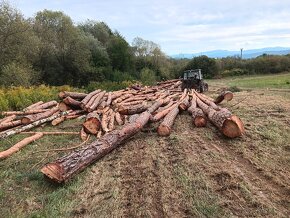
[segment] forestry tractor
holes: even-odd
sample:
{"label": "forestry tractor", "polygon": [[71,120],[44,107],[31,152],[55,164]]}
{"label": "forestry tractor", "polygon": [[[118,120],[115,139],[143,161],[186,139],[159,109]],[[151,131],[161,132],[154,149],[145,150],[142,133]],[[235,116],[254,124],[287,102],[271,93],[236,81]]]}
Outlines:
{"label": "forestry tractor", "polygon": [[199,92],[201,93],[207,91],[208,91],[208,84],[204,82],[203,78],[202,77],[201,69],[193,69],[195,70],[190,69],[192,70],[187,70],[183,72],[182,85],[182,90],[187,89],[194,89]]}

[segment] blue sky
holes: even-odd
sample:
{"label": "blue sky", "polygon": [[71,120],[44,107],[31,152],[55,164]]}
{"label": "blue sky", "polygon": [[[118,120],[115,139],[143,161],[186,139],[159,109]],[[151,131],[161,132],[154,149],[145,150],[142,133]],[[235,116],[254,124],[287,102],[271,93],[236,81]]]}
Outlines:
{"label": "blue sky", "polygon": [[290,47],[290,0],[189,0],[141,0],[137,1],[129,0],[107,0],[103,1],[97,0],[88,0],[84,1],[76,0],[12,0],[11,3],[20,10],[27,17],[33,16],[38,11],[45,9],[58,10],[62,11],[71,17],[75,23],[81,22],[88,19],[102,21],[106,22],[111,28],[119,31],[126,39],[130,44],[136,36],[158,43],[166,54],[192,53],[218,49],[237,50],[241,48],[247,49],[278,46]]}

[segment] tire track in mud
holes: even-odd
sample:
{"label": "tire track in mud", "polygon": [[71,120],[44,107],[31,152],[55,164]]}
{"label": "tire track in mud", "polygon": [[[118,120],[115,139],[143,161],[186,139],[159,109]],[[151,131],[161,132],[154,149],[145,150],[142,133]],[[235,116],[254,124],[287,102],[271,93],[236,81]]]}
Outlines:
{"label": "tire track in mud", "polygon": [[[240,152],[235,150],[230,143],[215,137],[215,143],[203,143],[206,148],[215,152],[228,156],[231,160],[226,160],[228,167],[233,169],[238,176],[244,180],[251,190],[256,198],[263,204],[275,209],[278,215],[283,216],[289,216],[290,214],[289,208],[290,202],[290,189],[277,183],[271,178],[268,176],[263,174],[263,172],[259,169],[248,159],[244,157]],[[203,136],[198,136],[201,138]]]}
{"label": "tire track in mud", "polygon": [[127,158],[122,158],[120,165],[120,173],[121,177],[120,180],[123,216],[124,217],[149,216],[154,217],[165,217],[164,212],[162,204],[162,190],[160,178],[160,172],[159,165],[157,161],[150,153],[149,145],[144,141],[146,140],[138,138],[128,143],[125,148],[130,152],[126,151]]}

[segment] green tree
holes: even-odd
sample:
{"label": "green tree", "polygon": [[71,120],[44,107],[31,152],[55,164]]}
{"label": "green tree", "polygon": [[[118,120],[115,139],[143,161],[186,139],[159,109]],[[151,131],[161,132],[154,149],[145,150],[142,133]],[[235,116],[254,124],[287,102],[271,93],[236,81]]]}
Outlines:
{"label": "green tree", "polygon": [[140,76],[140,78],[143,84],[148,85],[153,85],[156,81],[156,76],[154,72],[155,71],[150,70],[152,69],[147,68],[143,68],[141,71]]}
{"label": "green tree", "polygon": [[218,74],[218,70],[217,65],[215,59],[207,57],[208,56],[203,55],[203,56],[194,57],[186,66],[184,70],[191,69],[201,69],[203,74],[204,78],[212,78]]}

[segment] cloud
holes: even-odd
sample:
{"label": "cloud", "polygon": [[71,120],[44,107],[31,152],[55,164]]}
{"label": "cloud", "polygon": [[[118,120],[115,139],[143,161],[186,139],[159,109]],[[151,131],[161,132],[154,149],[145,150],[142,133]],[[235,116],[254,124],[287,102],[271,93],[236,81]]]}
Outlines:
{"label": "cloud", "polygon": [[97,1],[89,0],[85,1],[77,0],[54,0],[48,1],[26,0],[15,0],[16,6],[27,16],[33,16],[37,11],[45,9],[60,10],[71,16],[74,21],[79,22],[89,19],[104,21],[112,28],[118,30],[130,43],[137,36],[153,41],[161,45],[162,49],[168,54],[196,52],[200,52],[212,49],[238,49],[243,46],[247,49],[260,47],[279,46],[290,46],[290,1],[262,0],[238,0],[234,1],[222,0],[161,0],[157,1],[149,0],[138,1],[130,0],[125,0],[121,1],[115,0]]}

